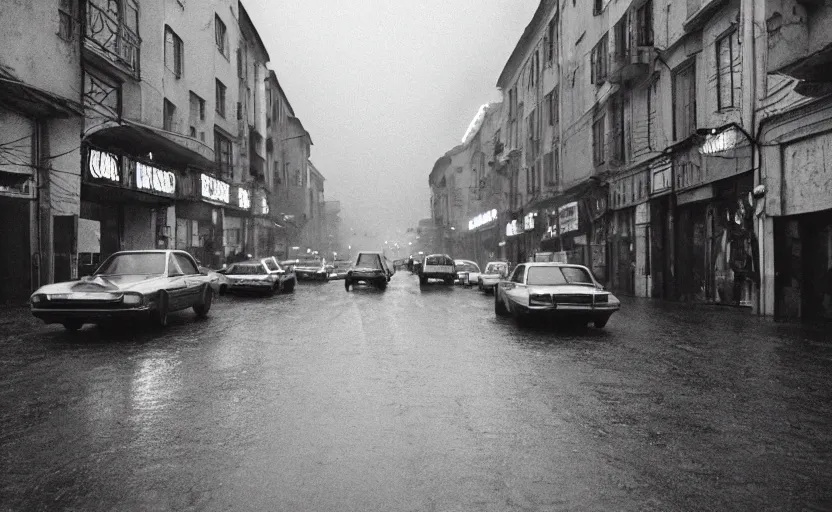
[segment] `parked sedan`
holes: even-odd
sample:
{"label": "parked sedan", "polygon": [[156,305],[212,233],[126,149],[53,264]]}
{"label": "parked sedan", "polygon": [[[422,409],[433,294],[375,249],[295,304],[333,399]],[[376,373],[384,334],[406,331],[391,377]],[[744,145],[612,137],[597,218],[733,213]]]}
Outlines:
{"label": "parked sedan", "polygon": [[507,262],[499,261],[488,262],[484,271],[480,276],[478,282],[478,289],[487,293],[493,292],[499,281],[507,276],[508,270],[508,266]]}
{"label": "parked sedan", "polygon": [[454,260],[454,262],[456,273],[456,282],[460,284],[465,284],[465,277],[467,273],[469,284],[477,283],[479,280],[481,272],[480,268],[476,262],[469,260]]}
{"label": "parked sedan", "polygon": [[292,292],[296,282],[293,273],[287,276],[287,272],[280,267],[278,262],[272,257],[255,260],[251,260],[232,264],[222,272],[228,280],[227,291],[231,293],[253,293],[271,295],[277,292]]}
{"label": "parked sedan", "polygon": [[61,323],[67,330],[76,331],[86,323],[101,323],[129,318],[152,318],[161,326],[167,326],[169,313],[190,308],[200,317],[206,317],[212,304],[214,294],[209,277],[200,272],[194,259],[188,252],[169,250],[152,250],[148,251],[124,251],[113,254],[91,275],[75,281],[46,285],[35,291],[30,300],[32,314],[48,324]]}
{"label": "parked sedan", "polygon": [[298,280],[327,281],[328,275],[325,260],[310,259],[306,260],[301,260],[293,267]]}
{"label": "parked sedan", "polygon": [[211,286],[216,296],[217,295],[221,295],[226,293],[228,281],[222,271],[214,270],[204,266],[199,266],[200,272],[208,277]]}
{"label": "parked sedan", "polygon": [[508,280],[501,280],[496,288],[495,299],[495,315],[506,316],[510,314],[520,323],[533,316],[552,317],[567,321],[586,324],[592,321],[597,328],[603,328],[612,314],[620,309],[620,302],[615,296],[608,292],[597,282],[587,268],[579,265],[556,263],[527,263],[518,265]]}

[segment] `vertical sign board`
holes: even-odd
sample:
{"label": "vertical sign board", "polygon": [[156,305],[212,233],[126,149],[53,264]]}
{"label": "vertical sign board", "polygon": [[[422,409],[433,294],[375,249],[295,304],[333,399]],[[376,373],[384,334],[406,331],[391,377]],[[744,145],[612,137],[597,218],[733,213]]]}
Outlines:
{"label": "vertical sign board", "polygon": [[579,229],[578,209],[578,202],[572,202],[558,208],[558,218],[560,229],[559,234],[562,235]]}

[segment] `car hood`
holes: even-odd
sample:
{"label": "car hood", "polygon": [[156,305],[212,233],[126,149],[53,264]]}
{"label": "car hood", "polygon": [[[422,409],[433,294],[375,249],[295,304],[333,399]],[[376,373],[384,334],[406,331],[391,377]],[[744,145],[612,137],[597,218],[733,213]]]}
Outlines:
{"label": "car hood", "polygon": [[93,276],[82,278],[81,280],[45,285],[38,289],[35,293],[58,293],[81,292],[106,292],[143,291],[147,289],[153,289],[167,277],[160,275],[119,275],[117,276]]}

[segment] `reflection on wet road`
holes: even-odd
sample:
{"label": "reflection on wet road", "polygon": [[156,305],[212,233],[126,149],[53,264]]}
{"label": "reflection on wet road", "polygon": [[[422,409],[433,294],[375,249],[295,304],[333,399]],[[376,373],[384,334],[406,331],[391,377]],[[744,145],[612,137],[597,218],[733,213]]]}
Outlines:
{"label": "reflection on wet road", "polygon": [[188,312],[177,314],[165,332],[137,325],[114,332],[89,326],[75,336],[20,315],[0,325],[0,509],[145,509],[365,511],[430,510],[645,510],[828,509],[832,504],[832,385],[832,344],[825,333],[761,320],[730,310],[627,299],[605,329],[558,330],[543,325],[519,330],[511,320],[495,319],[492,299],[473,290],[432,285],[419,288],[417,279],[402,271],[384,293],[366,287],[346,294],[341,282],[301,285],[294,294],[267,298],[221,297],[205,322]]}

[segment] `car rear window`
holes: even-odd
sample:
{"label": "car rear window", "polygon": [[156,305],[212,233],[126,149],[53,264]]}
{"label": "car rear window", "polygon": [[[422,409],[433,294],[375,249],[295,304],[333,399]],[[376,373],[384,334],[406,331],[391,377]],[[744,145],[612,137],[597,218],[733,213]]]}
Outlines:
{"label": "car rear window", "polygon": [[447,257],[443,256],[428,256],[425,261],[425,265],[438,265],[453,266],[454,264],[453,260]]}
{"label": "car rear window", "polygon": [[487,266],[485,273],[490,274],[498,274],[506,270],[506,264],[492,263]]}
{"label": "car rear window", "polygon": [[374,254],[360,254],[355,266],[359,267],[379,269],[380,267],[381,269],[378,255]]}
{"label": "car rear window", "polygon": [[229,269],[227,273],[233,275],[259,275],[266,274],[266,270],[262,265],[258,264],[248,264],[244,265],[240,264],[236,264]]}
{"label": "car rear window", "polygon": [[270,271],[279,271],[280,269],[279,265],[273,260],[269,259],[265,259],[265,264]]}
{"label": "car rear window", "polygon": [[456,262],[455,265],[457,271],[474,272],[479,272],[480,270],[476,264],[469,262]]}
{"label": "car rear window", "polygon": [[576,284],[594,284],[591,277],[586,270],[580,268],[574,267],[540,266],[533,266],[528,269],[526,281],[528,285],[538,285],[542,286],[549,285]]}

